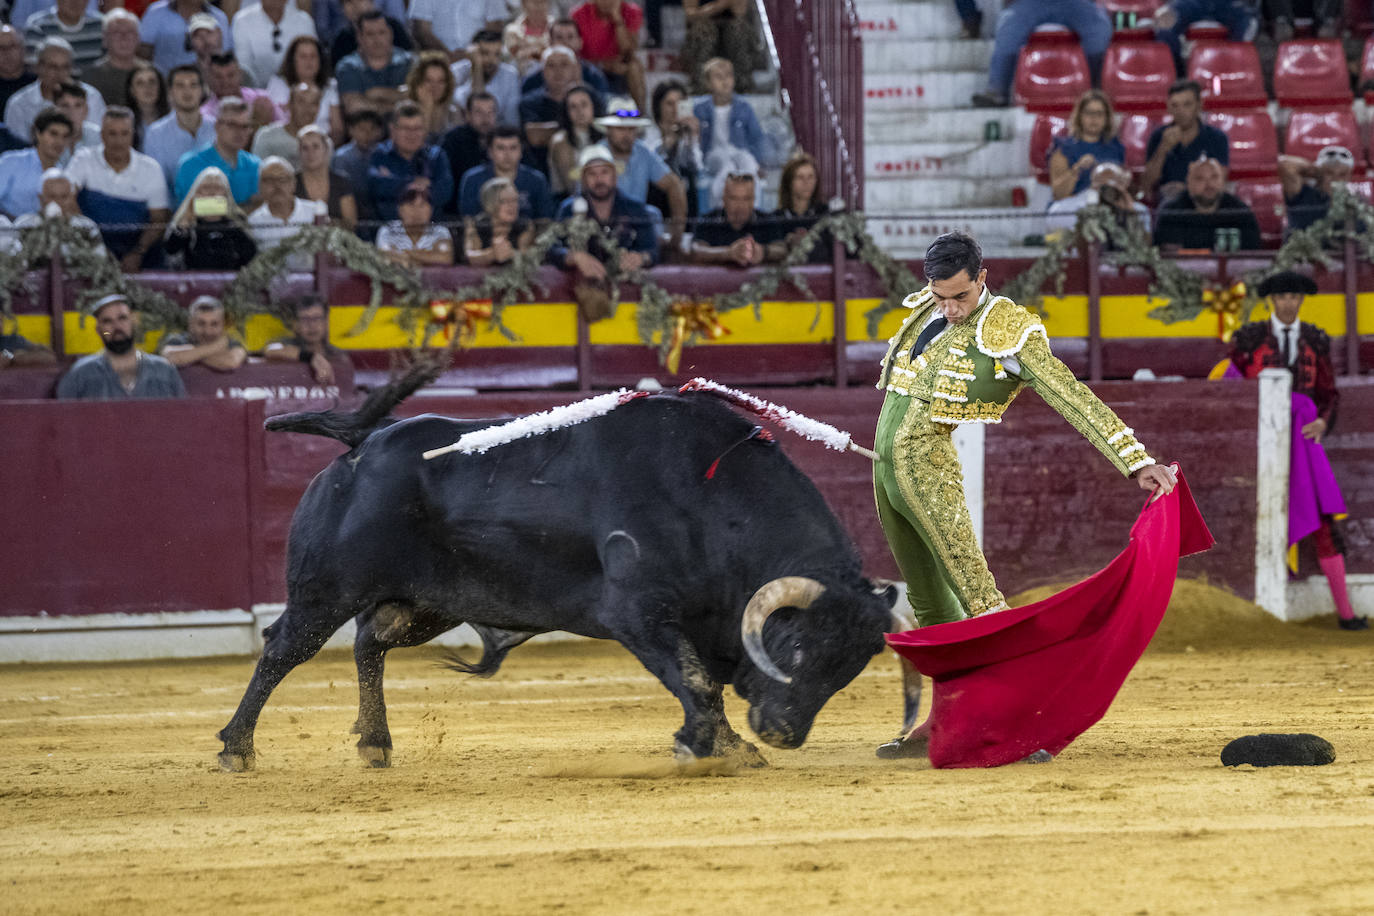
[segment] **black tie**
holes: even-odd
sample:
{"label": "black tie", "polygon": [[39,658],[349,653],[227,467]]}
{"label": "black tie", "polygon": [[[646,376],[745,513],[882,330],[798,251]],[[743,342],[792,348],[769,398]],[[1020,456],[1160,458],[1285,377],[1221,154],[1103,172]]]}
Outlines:
{"label": "black tie", "polygon": [[914,361],[924,350],[933,338],[947,327],[947,319],[943,317],[937,317],[934,321],[930,322],[920,333],[915,344],[912,349],[910,358]]}
{"label": "black tie", "polygon": [[1290,341],[1291,327],[1283,327],[1282,357],[1285,368],[1291,365],[1291,348]]}

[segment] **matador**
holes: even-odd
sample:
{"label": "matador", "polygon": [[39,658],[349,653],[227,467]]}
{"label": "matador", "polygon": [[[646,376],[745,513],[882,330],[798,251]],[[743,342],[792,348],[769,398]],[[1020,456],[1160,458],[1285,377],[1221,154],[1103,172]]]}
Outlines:
{"label": "matador", "polygon": [[[1136,478],[1142,488],[1170,493],[1177,479],[1172,469],[1156,463],[1130,429],[1051,352],[1045,329],[1038,317],[1009,299],[989,292],[979,246],[971,236],[953,231],[937,238],[927,250],[923,267],[929,285],[904,299],[910,313],[890,342],[877,387],[886,391],[875,438],[874,486],[879,519],[907,586],[908,598],[919,627],[948,622],[1008,608],[976,539],[964,493],[962,470],[951,436],[955,426],[966,423],[997,423],[1021,389],[1028,385],[1092,443],[1123,475]],[[905,756],[903,742],[917,743],[919,729],[879,750],[882,756]]]}

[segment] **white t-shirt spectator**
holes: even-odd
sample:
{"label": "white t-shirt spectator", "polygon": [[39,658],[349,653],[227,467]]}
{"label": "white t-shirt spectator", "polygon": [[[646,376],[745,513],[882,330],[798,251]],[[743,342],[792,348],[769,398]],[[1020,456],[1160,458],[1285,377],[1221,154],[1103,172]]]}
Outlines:
{"label": "white t-shirt spectator", "polygon": [[[260,253],[275,247],[298,232],[301,227],[313,225],[317,216],[327,215],[327,208],[324,202],[295,198],[293,210],[289,217],[283,220],[273,215],[265,202],[250,213],[247,219],[250,234],[256,243]],[[288,259],[288,269],[294,271],[309,271],[311,267],[311,255],[297,252]]]}
{"label": "white t-shirt spectator", "polygon": [[85,188],[117,198],[142,202],[151,210],[169,209],[169,194],[161,167],[149,156],[135,150],[130,152],[130,162],[123,171],[117,171],[105,160],[103,145],[78,150],[67,167],[66,174],[78,190]]}
{"label": "white t-shirt spectator", "polygon": [[412,240],[400,220],[396,220],[382,226],[377,235],[375,244],[379,250],[400,252],[407,251],[433,251],[439,242],[447,242],[452,246],[452,237],[448,229],[433,224],[427,228],[418,241]]}
{"label": "white t-shirt spectator", "polygon": [[[241,8],[232,19],[234,50],[247,82],[256,88],[265,88],[280,68],[286,49],[292,40],[301,35],[316,36],[314,19],[292,2],[287,2],[281,23],[273,23],[258,3]],[[280,31],[274,39],[275,30]]]}
{"label": "white t-shirt spectator", "polygon": [[412,0],[409,11],[410,19],[428,21],[435,35],[450,51],[466,49],[475,35],[489,21],[505,22],[511,17],[504,0]]}

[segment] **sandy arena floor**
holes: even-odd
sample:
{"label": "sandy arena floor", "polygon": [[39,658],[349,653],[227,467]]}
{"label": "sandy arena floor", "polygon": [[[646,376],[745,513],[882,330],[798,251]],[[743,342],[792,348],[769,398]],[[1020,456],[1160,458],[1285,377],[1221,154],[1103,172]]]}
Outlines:
{"label": "sandy arena floor", "polygon": [[[682,715],[674,700],[627,654],[610,644],[559,644],[518,648],[494,680],[474,680],[437,668],[433,650],[393,652],[386,686],[396,750],[391,770],[366,770],[353,750],[356,691],[351,656],[332,652],[294,671],[270,701],[257,732],[258,770],[238,776],[218,771],[214,732],[227,721],[250,675],[252,660],[0,668],[1,913],[356,912],[384,906],[390,913],[871,913],[1368,913],[1374,906],[1374,634],[1335,632],[1332,622],[1284,627],[1235,599],[1196,587],[1186,590],[1107,717],[1052,763],[979,771],[933,771],[923,763],[877,761],[872,749],[899,725],[896,663],[885,654],[824,709],[806,746],[796,751],[767,750],[769,769],[684,777],[671,764],[668,748]],[[1226,769],[1217,757],[1227,740],[1259,731],[1314,731],[1335,744],[1338,762],[1322,768]],[[744,707],[735,699],[730,717],[745,734]]]}

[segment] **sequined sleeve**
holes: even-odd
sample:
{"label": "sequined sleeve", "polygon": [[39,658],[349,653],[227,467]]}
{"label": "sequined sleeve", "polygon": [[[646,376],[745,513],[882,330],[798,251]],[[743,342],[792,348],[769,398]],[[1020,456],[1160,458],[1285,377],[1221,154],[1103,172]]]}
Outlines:
{"label": "sequined sleeve", "polygon": [[1036,333],[1031,335],[1017,355],[1021,366],[1021,376],[1041,397],[1094,445],[1123,474],[1129,476],[1144,467],[1155,463],[1124,422],[1085,385],[1078,381],[1064,363],[1052,355],[1044,334]]}

